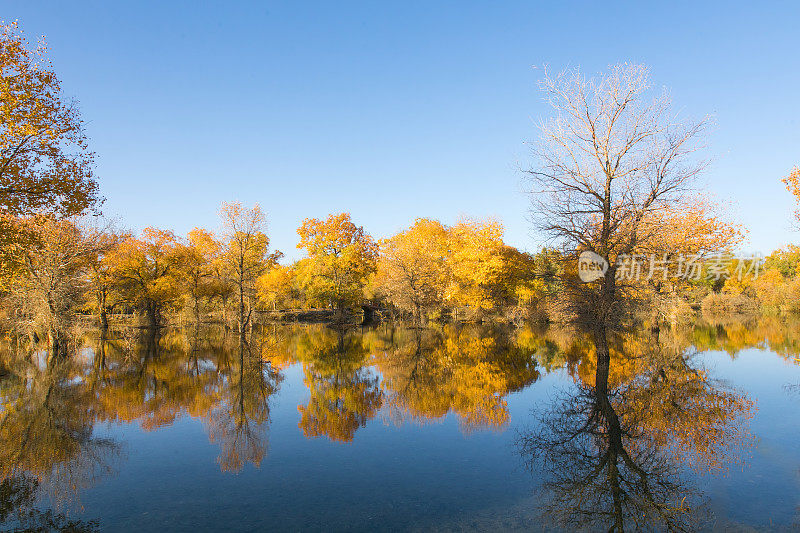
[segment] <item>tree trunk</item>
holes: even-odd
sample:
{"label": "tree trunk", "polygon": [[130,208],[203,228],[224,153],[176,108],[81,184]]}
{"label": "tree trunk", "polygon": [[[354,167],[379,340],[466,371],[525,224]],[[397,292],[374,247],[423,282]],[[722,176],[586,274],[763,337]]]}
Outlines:
{"label": "tree trunk", "polygon": [[108,321],[108,315],[107,310],[104,305],[100,310],[100,327],[103,332],[107,331],[109,326]]}
{"label": "tree trunk", "polygon": [[50,355],[50,361],[55,360],[60,358],[65,355],[66,348],[63,334],[55,328],[51,328],[49,333]]}
{"label": "tree trunk", "polygon": [[146,304],[146,312],[147,324],[149,329],[155,331],[159,326],[159,311],[158,306],[155,302],[151,301]]}

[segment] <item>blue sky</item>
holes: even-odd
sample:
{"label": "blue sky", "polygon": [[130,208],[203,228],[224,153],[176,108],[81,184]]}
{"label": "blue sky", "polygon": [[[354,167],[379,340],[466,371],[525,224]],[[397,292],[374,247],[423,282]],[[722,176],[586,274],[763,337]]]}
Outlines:
{"label": "blue sky", "polygon": [[494,216],[506,223],[508,243],[530,250],[538,248],[527,221],[527,203],[521,171],[530,161],[524,142],[536,138],[535,121],[547,111],[536,88],[537,66],[575,66],[592,73],[624,60],[650,65],[655,83],[670,88],[675,104],[690,116],[714,115],[717,124],[708,142],[715,162],[703,179],[715,197],[732,203],[732,214],[751,231],[745,250],[767,252],[800,237],[790,229],[792,202],[779,180],[800,160],[800,41],[797,36],[800,6],[797,2],[624,2],[394,2],[25,2],[3,1],[0,18],[20,21],[29,38],[45,35],[65,91],[79,100],[92,148],[98,153],[98,173],[108,212],[134,231],[151,224],[184,233],[197,225],[215,229],[220,201],[259,202],[267,212],[273,246],[298,258],[296,229],[303,219],[346,210],[375,237],[389,236],[423,215],[451,223],[461,215]]}

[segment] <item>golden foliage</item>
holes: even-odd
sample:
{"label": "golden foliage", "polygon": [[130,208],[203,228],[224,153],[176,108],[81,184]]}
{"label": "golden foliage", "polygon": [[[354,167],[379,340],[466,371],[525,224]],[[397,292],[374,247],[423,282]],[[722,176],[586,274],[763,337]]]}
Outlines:
{"label": "golden foliage", "polygon": [[504,228],[498,221],[465,219],[450,228],[433,219],[417,219],[412,227],[382,242],[375,282],[380,294],[395,306],[418,317],[425,313],[442,309],[447,306],[454,308],[466,307],[478,312],[483,312],[528,305],[541,298],[546,289],[544,281],[538,278],[534,258],[503,243]]}
{"label": "golden foliage", "polygon": [[349,212],[336,215],[329,215],[325,220],[313,219],[305,219],[298,231],[300,239],[297,247],[305,250],[308,256],[298,263],[298,278],[307,293],[309,300],[325,307],[331,305],[340,310],[361,300],[369,276],[374,272],[378,253],[378,246],[361,226],[357,226],[352,222]]}
{"label": "golden foliage", "polygon": [[[790,172],[788,176],[782,180],[782,182],[793,197],[796,203],[800,203],[800,167],[794,167]],[[796,210],[794,213],[795,222],[800,223],[800,210]]]}
{"label": "golden foliage", "polygon": [[398,308],[413,313],[417,316],[444,303],[446,290],[450,276],[449,245],[449,230],[438,221],[427,219],[417,219],[409,229],[381,242],[375,283],[383,295]]}
{"label": "golden foliage", "polygon": [[4,215],[25,215],[41,210],[68,216],[79,214],[99,201],[98,188],[93,176],[94,154],[88,150],[82,122],[76,105],[64,99],[59,82],[46,56],[47,48],[42,40],[34,50],[30,48],[16,22],[0,27],[0,96],[3,104],[0,108],[0,212]]}
{"label": "golden foliage", "polygon": [[141,237],[124,240],[108,258],[111,274],[117,280],[122,300],[128,305],[134,308],[140,308],[144,310],[151,326],[159,325],[163,310],[176,304],[180,296],[180,289],[182,282],[180,267],[183,256],[182,250],[173,232],[150,227],[143,229]]}

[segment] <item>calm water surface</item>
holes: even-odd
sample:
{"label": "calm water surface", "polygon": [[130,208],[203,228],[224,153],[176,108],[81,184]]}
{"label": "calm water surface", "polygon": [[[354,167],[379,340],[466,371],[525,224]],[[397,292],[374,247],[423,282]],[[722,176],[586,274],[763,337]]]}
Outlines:
{"label": "calm water surface", "polygon": [[[113,332],[106,341],[91,336],[71,363],[49,365],[35,358],[17,362],[0,384],[1,527],[53,527],[141,531],[226,529],[335,530],[504,530],[549,528],[553,517],[566,517],[590,529],[610,523],[606,514],[618,500],[628,529],[637,527],[636,502],[662,512],[695,515],[691,528],[791,529],[797,526],[800,501],[800,329],[773,318],[748,323],[634,333],[614,339],[609,384],[611,402],[622,426],[621,447],[609,447],[615,433],[592,422],[596,393],[594,352],[590,343],[565,331],[470,326],[411,329],[391,325],[341,331],[322,326],[271,326],[255,333],[247,346],[238,346],[236,335],[213,329],[167,330],[159,339],[143,338],[136,332]],[[614,462],[601,459],[614,448]]]}

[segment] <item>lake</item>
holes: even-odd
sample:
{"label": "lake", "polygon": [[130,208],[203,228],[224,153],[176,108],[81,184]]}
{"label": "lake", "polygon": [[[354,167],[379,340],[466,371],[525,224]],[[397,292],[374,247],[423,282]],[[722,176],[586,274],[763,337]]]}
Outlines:
{"label": "lake", "polygon": [[560,328],[448,325],[418,329],[386,324],[371,328],[336,329],[320,325],[266,325],[256,329],[247,345],[240,345],[236,334],[214,327],[165,329],[156,339],[135,330],[112,331],[106,339],[87,333],[83,348],[68,361],[47,365],[41,353],[15,363],[0,383],[0,474],[1,527],[115,531],[280,530],[514,530],[609,527],[618,519],[629,529],[662,527],[649,516],[688,523],[691,529],[790,530],[798,526],[800,498],[800,327],[777,318],[764,317],[750,321],[626,333],[613,338],[607,402],[617,426],[597,418],[596,356],[589,340]]}

